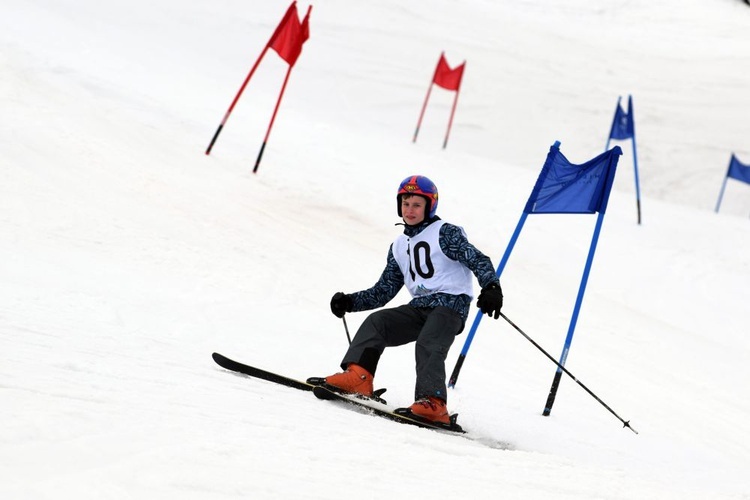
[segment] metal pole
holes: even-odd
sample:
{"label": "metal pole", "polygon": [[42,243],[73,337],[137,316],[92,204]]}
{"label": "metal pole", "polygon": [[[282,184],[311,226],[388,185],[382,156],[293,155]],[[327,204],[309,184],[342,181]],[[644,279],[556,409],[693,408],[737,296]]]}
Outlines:
{"label": "metal pole", "polygon": [[345,317],[342,316],[342,318],[346,334],[349,343],[351,346],[352,341],[350,336],[348,326]]}
{"label": "metal pole", "polygon": [[557,365],[560,370],[569,376],[590,395],[603,406],[627,427],[636,434],[638,433],[630,424],[630,422],[623,419],[581,382],[570,372],[563,366],[559,363],[537,343],[517,326],[514,322],[509,319],[504,313],[500,312],[500,316],[504,318],[510,325],[528,340],[548,358]]}

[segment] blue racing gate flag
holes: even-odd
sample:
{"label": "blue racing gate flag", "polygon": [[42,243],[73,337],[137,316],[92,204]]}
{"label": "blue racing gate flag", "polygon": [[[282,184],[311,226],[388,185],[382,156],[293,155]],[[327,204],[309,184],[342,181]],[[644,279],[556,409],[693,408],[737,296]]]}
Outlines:
{"label": "blue racing gate flag", "polygon": [[611,140],[625,140],[629,139],[632,141],[633,161],[635,181],[636,200],[637,210],[637,218],[638,224],[641,224],[641,209],[639,179],[636,139],[635,135],[634,112],[632,94],[628,98],[628,105],[627,112],[621,107],[621,97],[618,97],[616,108],[611,127],[609,136],[606,143],[605,150],[609,150],[609,145]]}
{"label": "blue racing gate flag", "polygon": [[617,163],[622,152],[618,146],[581,165],[571,164],[560,151],[558,142],[551,147],[541,172],[524,209],[524,213],[561,213],[592,214],[598,212],[605,212],[615,173]]}
{"label": "blue racing gate flag", "polygon": [[634,138],[634,123],[632,109],[632,96],[629,96],[628,112],[625,112],[620,104],[619,99],[618,101],[614,117],[610,134],[610,139],[622,140]]}
{"label": "blue racing gate flag", "polygon": [[745,165],[739,161],[739,159],[732,153],[727,173],[722,184],[722,188],[721,188],[715,211],[718,212],[720,207],[723,196],[726,186],[727,179],[731,178],[737,180],[750,184],[750,165]]}
{"label": "blue racing gate flag", "polygon": [[733,153],[732,155],[729,168],[727,176],[734,179],[750,184],[750,165],[745,165],[740,162]]}

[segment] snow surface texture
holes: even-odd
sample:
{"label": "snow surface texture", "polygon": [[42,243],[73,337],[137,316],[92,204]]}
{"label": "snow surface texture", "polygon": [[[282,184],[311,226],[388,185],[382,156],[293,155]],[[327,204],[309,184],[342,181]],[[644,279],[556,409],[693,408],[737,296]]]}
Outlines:
{"label": "snow surface texture", "polygon": [[[750,186],[730,180],[720,214],[712,212],[732,152],[750,163],[747,116],[750,105],[750,8],[735,0],[416,1],[319,0],[311,14],[311,35],[292,74],[258,174],[251,174],[287,66],[272,51],[267,54],[209,157],[203,152],[238,88],[289,4],[285,1],[108,0],[4,0],[0,17],[0,381],[0,497],[6,499],[78,499],[383,498],[437,495],[442,498],[595,499],[750,499],[748,287],[750,283]],[[213,351],[299,379],[336,372],[347,343],[342,321],[331,315],[327,302],[335,291],[357,291],[375,283],[396,234],[395,187],[409,173],[431,176],[441,190],[440,216],[465,228],[473,242],[499,263],[548,150],[556,139],[571,162],[584,162],[603,151],[618,95],[634,94],[644,224],[636,225],[632,149],[626,141],[571,351],[566,367],[641,433],[633,434],[571,380],[564,377],[551,417],[540,416],[556,367],[504,321],[483,320],[448,404],[476,441],[400,425],[313,399],[312,395],[226,373],[210,360]],[[508,316],[557,358],[562,349],[596,217],[590,216],[534,216],[529,218],[502,278]],[[453,93],[434,88],[417,144],[410,141],[432,72],[443,49],[451,65],[468,62],[449,147],[441,149]],[[411,403],[414,380],[413,347],[386,350],[375,380],[396,406]],[[451,371],[466,334],[458,337],[446,364]],[[346,316],[352,335],[367,313]]]}

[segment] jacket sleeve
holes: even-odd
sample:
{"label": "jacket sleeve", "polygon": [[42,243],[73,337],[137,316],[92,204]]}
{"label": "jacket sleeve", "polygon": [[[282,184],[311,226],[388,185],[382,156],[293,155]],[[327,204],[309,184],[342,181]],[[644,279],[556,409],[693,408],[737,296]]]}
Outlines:
{"label": "jacket sleeve", "polygon": [[377,282],[371,288],[351,294],[353,304],[352,311],[360,311],[369,310],[384,306],[397,295],[400,290],[404,285],[404,277],[393,255],[392,248],[392,244],[388,253],[386,266]]}
{"label": "jacket sleeve", "polygon": [[485,255],[470,243],[461,228],[452,224],[446,223],[441,227],[439,241],[441,249],[446,256],[463,264],[474,274],[481,288],[483,288],[494,283],[499,285],[499,281],[490,258]]}

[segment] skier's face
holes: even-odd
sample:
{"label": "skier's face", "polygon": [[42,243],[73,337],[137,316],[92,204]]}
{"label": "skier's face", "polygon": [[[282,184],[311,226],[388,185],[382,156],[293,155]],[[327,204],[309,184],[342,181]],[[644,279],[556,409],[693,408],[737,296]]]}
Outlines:
{"label": "skier's face", "polygon": [[427,202],[422,196],[414,195],[402,195],[401,200],[401,211],[404,222],[408,225],[419,225],[425,218],[425,213]]}

